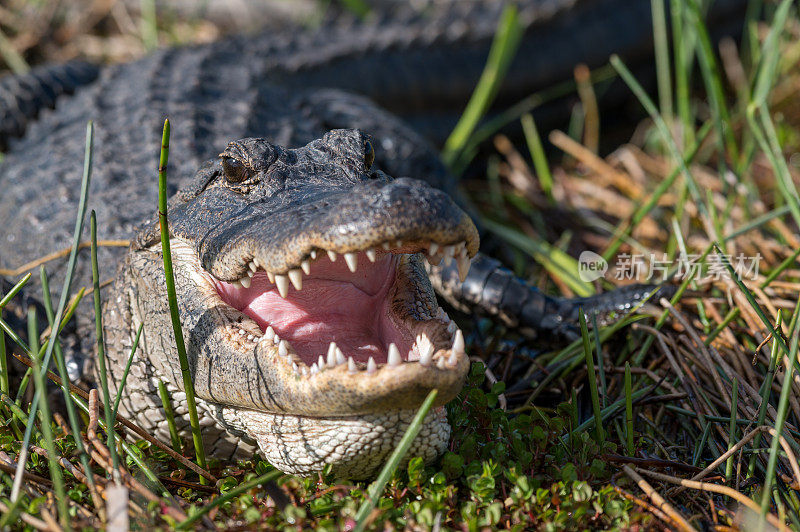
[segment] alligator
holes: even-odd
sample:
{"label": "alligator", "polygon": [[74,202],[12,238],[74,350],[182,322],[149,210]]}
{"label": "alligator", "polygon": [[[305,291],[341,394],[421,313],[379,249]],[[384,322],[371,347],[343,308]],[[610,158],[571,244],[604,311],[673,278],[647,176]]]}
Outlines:
{"label": "alligator", "polygon": [[[573,339],[579,310],[604,312],[628,307],[652,291],[639,285],[580,300],[546,296],[479,250],[479,237],[453,180],[423,131],[435,136],[419,117],[463,103],[481,69],[502,6],[494,2],[454,3],[409,18],[336,25],[315,32],[229,38],[212,44],[160,50],[134,63],[97,68],[83,63],[39,68],[26,75],[1,79],[0,140],[8,148],[0,169],[0,221],[4,226],[0,267],[10,268],[65,247],[76,211],[87,120],[95,122],[94,162],[90,196],[102,239],[131,239],[129,249],[100,248],[101,273],[117,272],[103,312],[110,384],[115,394],[139,324],[145,328],[124,389],[120,411],[166,442],[170,437],[157,387],[162,380],[170,392],[180,432],[188,433],[187,407],[165,293],[154,176],[163,117],[172,119],[169,225],[180,311],[206,449],[219,457],[244,457],[259,447],[274,467],[305,476],[329,467],[337,476],[356,479],[372,477],[398,442],[429,390],[438,389],[438,397],[409,453],[431,461],[446,448],[450,431],[443,406],[461,390],[469,365],[464,336],[437,301],[434,289],[454,308],[487,314],[527,335],[555,339]],[[649,2],[552,0],[528,2],[519,8],[526,31],[519,54],[528,66],[516,67],[500,97],[514,97],[549,82],[580,59],[601,62],[613,51],[633,53],[650,40]],[[93,339],[92,311],[78,313],[76,330],[61,340],[73,355],[72,378],[90,370]],[[86,260],[76,270],[79,285],[91,279]],[[52,278],[63,278],[63,263],[50,263]],[[732,0],[718,6],[742,5]]]}

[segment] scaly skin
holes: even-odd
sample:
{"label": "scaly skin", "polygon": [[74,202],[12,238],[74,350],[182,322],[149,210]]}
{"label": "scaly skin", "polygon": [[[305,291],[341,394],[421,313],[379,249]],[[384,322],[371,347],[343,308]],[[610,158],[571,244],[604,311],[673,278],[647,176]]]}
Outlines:
{"label": "scaly skin", "polygon": [[[422,263],[423,254],[434,264],[448,254],[465,267],[478,250],[478,233],[470,220],[445,194],[418,180],[391,178],[371,167],[374,154],[370,138],[358,131],[338,129],[300,149],[288,150],[258,138],[232,142],[217,160],[200,168],[193,183],[177,195],[170,205],[170,233],[181,322],[209,450],[229,456],[251,451],[255,441],[276,468],[306,476],[330,464],[335,475],[356,478],[372,477],[399,439],[430,390],[438,389],[437,408],[458,394],[469,366],[462,335],[440,309]],[[182,393],[182,378],[167,304],[158,224],[146,225],[135,240],[118,277],[104,319],[115,326],[108,339],[109,364],[116,388],[134,332],[144,322],[144,336],[138,354],[146,371],[131,373],[121,408],[141,424],[166,438],[156,392],[158,379]],[[427,415],[414,452],[430,461],[444,451],[450,431],[441,407]],[[332,310],[318,310],[329,292],[340,294],[335,306],[350,317],[343,330],[325,328]],[[237,293],[274,297],[265,314],[238,304]],[[330,260],[329,252],[354,263],[343,273]],[[310,324],[321,329],[308,336],[293,330]],[[282,315],[303,314],[301,322],[286,323]],[[367,297],[373,277],[379,281],[376,296]],[[359,300],[370,306],[366,315],[359,314]],[[315,296],[310,305],[302,297],[310,289]],[[364,338],[360,326],[373,329]],[[285,229],[289,219],[294,220],[291,232]],[[228,433],[213,428],[211,419]],[[366,338],[368,353],[361,352]]]}

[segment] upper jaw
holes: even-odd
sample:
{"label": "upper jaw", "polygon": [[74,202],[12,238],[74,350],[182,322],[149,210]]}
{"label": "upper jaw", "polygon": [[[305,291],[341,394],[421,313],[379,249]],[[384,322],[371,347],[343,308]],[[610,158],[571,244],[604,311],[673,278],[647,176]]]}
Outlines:
{"label": "upper jaw", "polygon": [[206,193],[217,195],[203,200],[202,224],[197,221],[197,208],[176,209],[170,229],[174,235],[196,243],[196,249],[204,268],[220,280],[232,282],[246,277],[251,263],[271,274],[288,276],[291,270],[302,271],[304,262],[312,260],[315,253],[327,251],[346,255],[389,247],[407,253],[423,251],[432,241],[442,247],[463,243],[467,256],[475,256],[479,243],[478,233],[469,217],[444,193],[418,180],[403,178],[387,182],[369,181],[342,188],[333,187],[321,195],[313,187],[299,188],[286,193],[282,198],[272,197],[252,200],[227,191],[213,190]]}

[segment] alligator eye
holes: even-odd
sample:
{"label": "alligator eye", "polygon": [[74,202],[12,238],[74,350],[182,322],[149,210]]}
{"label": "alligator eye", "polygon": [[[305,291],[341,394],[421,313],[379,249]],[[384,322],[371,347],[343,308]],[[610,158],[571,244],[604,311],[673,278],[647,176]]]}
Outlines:
{"label": "alligator eye", "polygon": [[229,157],[222,157],[222,165],[226,180],[231,183],[240,183],[247,179],[250,173],[248,168],[239,160]]}
{"label": "alligator eye", "polygon": [[364,147],[364,159],[365,169],[369,170],[374,162],[375,156],[375,152],[372,144],[370,141],[366,141]]}

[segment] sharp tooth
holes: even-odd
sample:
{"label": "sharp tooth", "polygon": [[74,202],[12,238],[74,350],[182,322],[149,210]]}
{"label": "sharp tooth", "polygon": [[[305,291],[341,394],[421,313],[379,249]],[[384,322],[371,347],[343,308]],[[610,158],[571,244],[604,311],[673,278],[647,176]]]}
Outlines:
{"label": "sharp tooth", "polygon": [[402,359],[399,351],[397,347],[394,343],[390,343],[388,351],[387,362],[388,366],[398,366],[402,363]]}
{"label": "sharp tooth", "polygon": [[297,375],[299,375],[299,369],[296,363],[294,361],[292,364],[293,372]]}
{"label": "sharp tooth", "polygon": [[431,255],[435,255],[439,249],[439,245],[434,242],[431,242],[428,253]]}
{"label": "sharp tooth", "polygon": [[346,262],[349,270],[353,273],[355,273],[357,269],[357,255],[354,253],[344,253],[345,262]]}
{"label": "sharp tooth", "polygon": [[276,335],[274,330],[272,326],[268,326],[268,327],[265,333],[265,337],[270,341],[273,341]]}
{"label": "sharp tooth", "polygon": [[269,272],[267,272],[267,274],[269,282],[274,284],[275,280],[275,276],[273,273]]}
{"label": "sharp tooth", "polygon": [[301,268],[303,272],[307,275],[311,274],[310,273],[310,261],[306,259],[301,262]]}
{"label": "sharp tooth", "polygon": [[252,278],[254,274],[254,272],[250,270],[249,269],[246,273],[248,277],[248,278]]}
{"label": "sharp tooth", "polygon": [[256,269],[260,267],[260,263],[258,259],[257,258],[253,258],[252,263],[255,267]]}
{"label": "sharp tooth", "polygon": [[434,350],[434,346],[430,343],[420,357],[419,362],[422,366],[429,366],[432,361]]}
{"label": "sharp tooth", "polygon": [[304,365],[301,370],[302,374],[304,377],[308,375],[308,370]]}
{"label": "sharp tooth", "polygon": [[370,261],[374,263],[376,261],[377,255],[376,250],[372,248],[365,250],[365,253]]}
{"label": "sharp tooth", "polygon": [[337,365],[341,365],[345,363],[345,358],[342,351],[341,352],[340,348],[336,347],[336,361]]}
{"label": "sharp tooth", "polygon": [[317,374],[319,370],[316,362],[311,366],[310,371],[311,375],[313,375]]}
{"label": "sharp tooth", "polygon": [[437,364],[436,364],[438,369],[445,369],[445,358],[446,357],[442,356],[441,357],[437,359]]}
{"label": "sharp tooth", "polygon": [[465,256],[460,255],[456,260],[457,262],[457,266],[459,274],[459,278],[462,283],[465,281],[470,267],[470,259]]}
{"label": "sharp tooth", "polygon": [[281,340],[277,333],[276,335],[275,333],[273,341],[275,344],[279,344]]}
{"label": "sharp tooth", "polygon": [[455,250],[455,246],[451,245],[443,247],[443,251],[445,264],[449,266],[454,256]]}
{"label": "sharp tooth", "polygon": [[248,334],[247,336],[247,340],[252,341],[254,340],[255,336],[251,334]]}
{"label": "sharp tooth", "polygon": [[456,365],[457,363],[457,358],[458,354],[456,350],[452,350],[450,355],[447,360],[447,365],[452,367]]}
{"label": "sharp tooth", "polygon": [[275,277],[275,283],[282,298],[286,298],[288,294],[289,279],[286,275],[276,274]]}
{"label": "sharp tooth", "polygon": [[426,259],[432,267],[433,266],[437,266],[441,263],[442,259],[442,256],[437,254],[438,255],[426,255]]}
{"label": "sharp tooth", "polygon": [[337,366],[336,357],[336,351],[337,347],[335,342],[331,342],[327,354],[327,367],[333,368]]}
{"label": "sharp tooth", "polygon": [[463,334],[461,330],[457,329],[455,333],[452,349],[452,351],[461,354],[465,353],[465,344]]}
{"label": "sharp tooth", "polygon": [[355,363],[352,358],[353,357],[348,357],[348,372],[353,373],[357,372],[357,368]]}
{"label": "sharp tooth", "polygon": [[324,369],[325,367],[325,360],[323,356],[321,354],[318,359],[317,364],[320,370]]}
{"label": "sharp tooth", "polygon": [[238,332],[239,335],[244,336],[247,334],[243,329],[239,329]]}
{"label": "sharp tooth", "polygon": [[253,272],[257,271],[257,266],[254,261],[251,261],[248,265],[249,269]]}
{"label": "sharp tooth", "polygon": [[459,245],[459,250],[458,254],[461,256],[467,257],[468,256],[468,252],[466,248],[466,242],[461,242]]}
{"label": "sharp tooth", "polygon": [[241,280],[236,280],[232,282],[233,285],[238,288],[242,288],[242,285]]}
{"label": "sharp tooth", "polygon": [[377,366],[373,358],[374,357],[370,357],[367,364],[367,373],[371,374],[377,371]]}
{"label": "sharp tooth", "polygon": [[311,260],[316,260],[317,256],[317,251],[315,250],[311,250],[309,255],[310,255]]}
{"label": "sharp tooth", "polygon": [[278,352],[280,356],[284,356],[284,357],[288,355],[288,350],[286,346],[286,342],[282,340],[280,340],[278,346]]}
{"label": "sharp tooth", "polygon": [[382,244],[382,248],[386,251],[390,251],[391,247],[391,245],[389,242],[385,242]]}
{"label": "sharp tooth", "polygon": [[297,291],[302,290],[302,274],[301,270],[297,269],[293,269],[288,271],[288,276],[292,284]]}
{"label": "sharp tooth", "polygon": [[244,277],[239,280],[242,287],[247,288],[249,288],[251,284],[251,280],[253,280],[249,277]]}
{"label": "sharp tooth", "polygon": [[327,253],[328,257],[331,262],[335,262],[337,257],[337,256],[336,252],[328,250]]}

